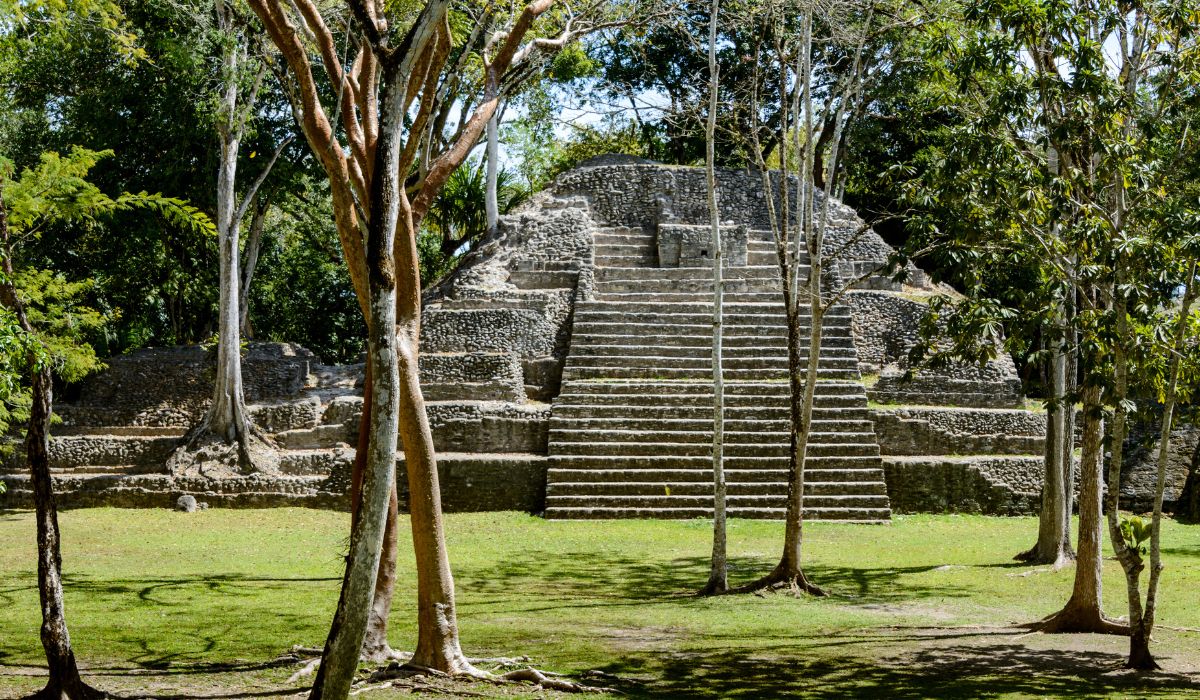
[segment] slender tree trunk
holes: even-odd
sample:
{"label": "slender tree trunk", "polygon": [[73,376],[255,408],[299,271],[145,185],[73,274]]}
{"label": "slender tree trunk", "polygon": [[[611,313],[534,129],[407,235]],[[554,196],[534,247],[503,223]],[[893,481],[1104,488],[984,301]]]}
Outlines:
{"label": "slender tree trunk", "polygon": [[[33,697],[51,700],[67,699],[76,700],[104,697],[102,693],[85,684],[81,678],[73,651],[66,621],[61,569],[61,539],[49,459],[49,433],[52,412],[53,386],[49,363],[31,352],[28,363],[32,374],[30,415],[25,445],[34,498],[38,557],[38,588],[42,617],[40,635],[48,666],[48,684]],[[13,255],[6,207],[0,194],[0,238],[3,276],[0,280],[0,303],[14,314],[21,329],[30,336],[30,342],[40,342],[33,338],[34,331],[14,283]]]}
{"label": "slender tree trunk", "polygon": [[1056,569],[1066,565],[1071,560],[1065,527],[1070,517],[1065,476],[1064,459],[1071,459],[1070,441],[1066,434],[1067,404],[1066,393],[1067,361],[1061,340],[1057,339],[1050,342],[1053,350],[1049,363],[1051,402],[1046,411],[1046,439],[1044,450],[1043,485],[1037,542],[1032,549],[1016,556],[1018,560],[1036,564],[1052,564]]}
{"label": "slender tree trunk", "polygon": [[1062,409],[1064,413],[1061,450],[1061,462],[1064,472],[1064,499],[1063,550],[1065,559],[1075,560],[1075,553],[1071,545],[1072,519],[1074,511],[1076,483],[1076,462],[1074,457],[1076,413],[1074,397],[1078,389],[1078,333],[1075,323],[1077,305],[1076,290],[1072,288],[1065,306],[1066,334],[1064,341],[1066,358],[1066,381],[1064,385],[1064,395],[1068,398],[1063,402]]}
{"label": "slender tree trunk", "polygon": [[719,92],[719,78],[716,57],[716,44],[719,8],[719,0],[713,0],[710,12],[708,55],[709,79],[709,96],[706,129],[706,173],[707,199],[711,229],[711,245],[713,252],[713,315],[712,364],[714,388],[712,453],[714,485],[713,545],[709,580],[701,593],[708,594],[720,593],[728,591],[726,507],[727,489],[723,458],[724,397],[722,351],[723,319],[723,271],[724,257],[721,237],[715,168],[715,131]]}
{"label": "slender tree trunk", "polygon": [[[278,457],[269,441],[252,426],[245,403],[241,367],[241,333],[243,306],[239,292],[243,281],[239,271],[241,222],[246,210],[290,139],[280,144],[239,205],[236,189],[238,156],[249,110],[253,109],[266,68],[260,67],[248,95],[243,98],[240,80],[249,52],[240,42],[232,39],[222,55],[222,89],[217,117],[221,151],[217,177],[216,219],[219,241],[219,280],[218,339],[213,398],[206,416],[185,438],[168,460],[168,470],[172,473],[217,477],[253,471],[273,473],[278,471]],[[224,0],[214,0],[218,28],[229,36],[235,33],[233,12]],[[221,465],[213,470],[212,463]]]}
{"label": "slender tree trunk", "polygon": [[240,333],[247,338],[253,338],[253,331],[249,315],[249,303],[252,280],[256,269],[261,249],[266,216],[270,208],[270,197],[259,194],[256,199],[245,252],[246,258],[242,273],[241,286],[239,293],[239,325]]}
{"label": "slender tree trunk", "polygon": [[[389,500],[387,518],[378,571],[360,661],[371,663],[383,663],[400,658],[388,642],[388,625],[395,586],[398,548],[398,505],[397,482],[393,480],[392,493]],[[363,408],[360,416],[355,459],[351,473],[350,496],[350,506],[353,529],[361,507],[362,489],[368,461],[372,398],[372,369],[369,361],[365,368],[363,387]]]}
{"label": "slender tree trunk", "polygon": [[[397,270],[393,252],[399,209],[407,209],[407,200],[397,170],[382,164],[372,183],[370,221],[367,227],[366,253],[370,296],[368,359],[371,378],[371,400],[367,466],[363,479],[361,504],[351,530],[350,550],[339,602],[310,698],[314,700],[347,698],[362,653],[368,620],[377,583],[390,499],[395,489],[397,434],[401,405],[400,355],[404,350],[395,332],[397,316]],[[401,101],[392,82],[385,82],[381,101],[380,153],[390,157],[399,150],[402,127]]]}
{"label": "slender tree trunk", "polygon": [[1167,466],[1169,462],[1169,441],[1174,415],[1181,357],[1187,334],[1187,326],[1194,298],[1193,289],[1196,267],[1194,261],[1189,269],[1188,279],[1172,345],[1160,432],[1155,497],[1151,526],[1150,575],[1144,607],[1140,590],[1140,576],[1145,566],[1137,544],[1126,542],[1121,534],[1119,512],[1119,489],[1127,415],[1124,401],[1127,391],[1129,367],[1128,354],[1125,343],[1132,341],[1125,300],[1119,297],[1115,305],[1118,327],[1118,337],[1115,343],[1116,384],[1113,434],[1109,473],[1108,524],[1114,551],[1125,573],[1127,598],[1129,610],[1130,650],[1126,667],[1139,670],[1155,670],[1160,668],[1150,651],[1149,643],[1153,629],[1159,578],[1164,567],[1161,560],[1161,524],[1163,495],[1165,491]]}
{"label": "slender tree trunk", "polygon": [[485,206],[487,230],[490,234],[496,230],[499,214],[498,197],[499,152],[498,131],[500,111],[498,108],[495,113],[487,122],[486,167],[486,183]]}
{"label": "slender tree trunk", "polygon": [[1071,596],[1063,609],[1039,623],[1041,631],[1056,633],[1085,632],[1120,634],[1127,633],[1128,627],[1108,619],[1103,613],[1101,606],[1102,578],[1102,556],[1101,549],[1103,480],[1101,476],[1103,453],[1102,407],[1100,401],[1100,388],[1088,385],[1083,391],[1083,432],[1079,527],[1075,577]]}
{"label": "slender tree trunk", "polygon": [[220,283],[216,377],[213,399],[207,418],[209,430],[227,443],[240,445],[240,463],[243,468],[251,465],[244,444],[250,431],[244,400],[240,356],[239,290],[240,222],[235,219],[235,193],[234,186],[239,145],[238,137],[230,136],[224,140],[218,182],[217,216],[219,233]]}

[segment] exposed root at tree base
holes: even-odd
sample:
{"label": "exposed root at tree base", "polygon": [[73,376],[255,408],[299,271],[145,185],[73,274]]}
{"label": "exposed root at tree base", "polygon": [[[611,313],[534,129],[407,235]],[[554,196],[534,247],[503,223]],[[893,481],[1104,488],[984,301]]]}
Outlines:
{"label": "exposed root at tree base", "polygon": [[785,593],[797,596],[805,594],[823,598],[828,595],[826,591],[808,580],[802,571],[788,571],[780,566],[761,579],[745,585],[729,589],[725,594],[743,594],[748,593],[761,594],[769,592]]}
{"label": "exposed root at tree base", "polygon": [[205,418],[202,422],[189,431],[167,460],[168,472],[174,476],[199,477],[217,479],[257,474],[279,474],[279,459],[278,448],[271,439],[253,426],[231,442],[216,434],[211,429],[209,419]]}
{"label": "exposed root at tree base", "polygon": [[1052,565],[1055,571],[1069,565],[1074,562],[1076,558],[1075,553],[1068,548],[1054,557],[1047,557],[1039,556],[1038,549],[1036,546],[1029,550],[1019,553],[1012,558],[1017,561],[1031,565]]}
{"label": "exposed root at tree base", "polygon": [[50,683],[39,691],[29,696],[29,700],[61,700],[68,697],[72,700],[109,700],[117,697],[92,687],[80,681],[68,692],[58,683]]}
{"label": "exposed root at tree base", "polygon": [[[590,693],[615,692],[613,688],[592,685],[568,679],[560,675],[528,667],[500,673],[479,670],[472,666],[460,673],[450,674],[438,670],[409,663],[405,664],[394,663],[371,675],[365,683],[378,685],[364,686],[363,690],[396,687],[425,690],[446,690],[428,682],[428,678],[440,681],[485,682],[499,685],[510,684],[531,684],[536,688],[568,693]],[[500,666],[515,665],[528,661],[528,657],[497,657],[489,661],[493,663],[500,662]],[[586,675],[613,680],[613,676],[596,671]],[[474,695],[455,689],[455,695]]]}
{"label": "exposed root at tree base", "polygon": [[1023,626],[1034,632],[1041,632],[1047,634],[1084,633],[1107,634],[1127,636],[1131,633],[1128,624],[1107,617],[1095,610],[1087,609],[1076,609],[1068,607],[1041,620]]}

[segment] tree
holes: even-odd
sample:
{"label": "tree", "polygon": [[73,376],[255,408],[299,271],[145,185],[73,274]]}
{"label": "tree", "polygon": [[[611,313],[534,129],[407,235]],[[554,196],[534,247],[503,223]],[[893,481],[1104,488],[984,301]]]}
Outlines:
{"label": "tree", "polygon": [[[71,221],[86,225],[115,212],[137,208],[155,208],[178,224],[209,232],[212,228],[206,217],[180,201],[146,193],[110,198],[85,179],[89,171],[104,154],[76,148],[67,156],[46,152],[37,166],[12,179],[10,162],[0,159],[0,315],[0,343],[7,351],[8,366],[0,369],[28,376],[25,451],[36,510],[38,554],[38,587],[42,613],[41,637],[49,668],[49,681],[38,697],[79,699],[104,696],[81,679],[67,627],[62,582],[61,538],[49,462],[49,447],[54,375],[73,382],[100,366],[94,352],[80,337],[106,320],[102,314],[78,304],[77,298],[88,283],[73,284],[47,271],[18,270],[18,245],[41,237],[54,222]],[[10,403],[18,382],[5,379],[5,403]],[[30,299],[37,301],[40,308],[31,306]]]}
{"label": "tree", "polygon": [[719,76],[716,52],[719,0],[713,0],[710,11],[707,53],[709,74],[708,112],[706,132],[706,178],[707,200],[711,231],[711,244],[713,252],[713,320],[712,361],[714,386],[712,455],[714,480],[714,535],[709,579],[702,592],[706,594],[723,593],[728,589],[726,508],[727,489],[724,472],[723,453],[724,397],[722,355],[723,313],[723,257],[715,166],[715,136],[717,113],[719,102]]}
{"label": "tree", "polygon": [[[450,674],[478,675],[460,649],[452,574],[445,545],[436,460],[419,382],[420,284],[416,233],[448,178],[465,160],[499,105],[497,85],[538,51],[554,51],[590,27],[586,16],[541,0],[521,7],[506,33],[484,37],[491,7],[454,14],[469,27],[468,40],[459,44],[451,30],[451,2],[432,0],[411,9],[353,0],[347,4],[354,30],[342,45],[356,53],[352,62],[341,58],[332,28],[336,18],[310,1],[250,0],[287,67],[286,84],[307,141],[329,177],[339,234],[354,286],[368,323],[368,372],[360,455],[366,442],[361,495],[352,524],[349,555],[341,595],[311,697],[345,697],[367,634],[368,610],[386,623],[379,597],[390,598],[389,571],[395,555],[383,556],[390,500],[395,501],[396,432],[402,440],[409,484],[412,531],[418,576],[418,640],[410,664]],[[463,110],[457,127],[448,137],[437,128],[457,106],[446,100],[450,85],[461,80],[464,60],[476,55],[482,70],[481,93]],[[337,105],[331,114],[322,103],[308,48],[314,48],[334,89]],[[547,15],[562,28],[554,39],[525,40],[535,23]],[[345,145],[335,125],[342,124]]]}
{"label": "tree", "polygon": [[[874,9],[849,2],[828,5],[790,1],[765,3],[758,18],[765,43],[769,40],[778,82],[772,96],[780,102],[771,109],[781,116],[767,129],[781,145],[779,179],[774,179],[765,162],[758,91],[751,94],[751,113],[755,115],[748,152],[754,155],[762,181],[775,244],[787,325],[790,437],[788,495],[783,552],[779,563],[768,575],[736,590],[744,592],[772,587],[824,596],[824,591],[807,579],[802,566],[805,466],[819,371],[825,315],[859,279],[840,281],[825,268],[842,252],[825,248],[831,202],[829,191],[818,196],[812,169],[821,143],[828,143],[828,151],[822,155],[826,188],[836,188],[843,129],[861,96],[863,53],[874,22]],[[814,27],[818,23],[846,28],[839,39],[851,47],[852,60],[845,73],[840,74],[820,113],[814,102]],[[801,18],[800,32],[790,32],[786,18]],[[807,349],[802,338],[806,322],[810,330]],[[824,140],[819,129],[833,129],[833,133]],[[808,275],[802,274],[807,259]]]}
{"label": "tree", "polygon": [[[241,367],[241,332],[247,310],[239,299],[243,286],[248,294],[253,266],[249,265],[245,277],[239,272],[241,252],[240,233],[242,222],[279,157],[292,139],[286,137],[269,157],[257,177],[238,200],[237,175],[240,149],[250,120],[255,111],[267,68],[254,64],[248,39],[237,25],[234,8],[225,0],[215,0],[214,11],[221,66],[215,117],[220,153],[216,187],[216,220],[219,243],[219,271],[218,340],[213,400],[203,420],[193,428],[167,463],[172,473],[218,476],[224,473],[277,472],[278,460],[272,442],[252,425],[245,404]],[[256,206],[252,235],[260,238],[263,213]],[[249,251],[251,260],[256,262],[257,250],[253,245]]]}

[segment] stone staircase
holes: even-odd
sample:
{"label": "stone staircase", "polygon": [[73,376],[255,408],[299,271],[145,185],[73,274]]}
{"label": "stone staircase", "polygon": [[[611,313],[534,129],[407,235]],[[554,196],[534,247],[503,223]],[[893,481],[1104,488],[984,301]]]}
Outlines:
{"label": "stone staircase", "polygon": [[[608,228],[595,232],[595,299],[577,303],[562,386],[551,412],[546,516],[553,519],[710,517],[712,504],[711,268],[658,268],[654,234],[637,228]],[[725,451],[730,513],[733,517],[783,518],[786,506],[789,429],[785,320],[773,245],[765,232],[752,232],[745,266],[727,267],[724,315]],[[812,519],[878,522],[891,517],[880,454],[859,373],[849,311],[839,305],[826,319],[806,476],[805,516]]]}

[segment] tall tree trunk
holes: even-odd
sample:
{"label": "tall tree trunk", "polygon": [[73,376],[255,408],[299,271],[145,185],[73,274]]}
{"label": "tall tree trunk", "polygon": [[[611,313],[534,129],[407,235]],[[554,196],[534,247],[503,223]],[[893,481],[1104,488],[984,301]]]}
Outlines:
{"label": "tall tree trunk", "polygon": [[1051,633],[1084,632],[1123,634],[1128,632],[1128,627],[1106,618],[1101,609],[1102,574],[1102,493],[1104,486],[1101,474],[1103,455],[1103,441],[1102,410],[1099,387],[1086,386],[1082,392],[1083,406],[1082,412],[1083,426],[1079,527],[1075,577],[1071,596],[1063,609],[1038,624],[1042,631]]}
{"label": "tall tree trunk", "polygon": [[719,0],[712,0],[710,14],[708,50],[709,84],[709,96],[706,126],[706,172],[707,200],[711,231],[711,245],[713,252],[713,313],[712,366],[714,387],[712,456],[714,485],[713,544],[709,579],[702,592],[706,594],[722,593],[728,589],[726,501],[727,489],[723,458],[724,399],[722,349],[723,322],[723,271],[724,257],[721,237],[715,168],[715,131],[719,92],[719,77],[716,56],[716,44],[719,9]]}
{"label": "tall tree trunk", "polygon": [[499,209],[498,204],[498,182],[499,166],[498,131],[500,112],[498,108],[495,113],[487,122],[485,207],[487,231],[491,233],[495,231],[498,224]]}
{"label": "tall tree trunk", "polygon": [[1072,560],[1076,557],[1071,545],[1072,519],[1074,511],[1077,471],[1074,455],[1076,419],[1075,398],[1078,387],[1078,331],[1076,325],[1077,291],[1073,286],[1064,305],[1065,325],[1064,352],[1066,356],[1066,374],[1064,386],[1063,421],[1061,452],[1061,463],[1064,473],[1064,479],[1063,540],[1064,558]]}
{"label": "tall tree trunk", "polygon": [[[237,167],[241,140],[250,112],[254,107],[266,68],[260,65],[248,95],[242,96],[241,79],[250,52],[240,41],[231,38],[222,55],[222,87],[217,117],[221,151],[217,176],[216,219],[219,241],[219,282],[218,339],[213,398],[208,411],[200,423],[191,430],[168,460],[167,466],[171,473],[217,477],[253,471],[273,473],[278,471],[278,457],[269,441],[254,429],[245,405],[241,367],[241,333],[242,305],[239,292],[243,281],[239,272],[241,222],[246,210],[290,139],[280,144],[239,205],[236,189]],[[218,29],[231,37],[236,34],[232,9],[226,5],[227,0],[214,0]]]}
{"label": "tall tree trunk", "polygon": [[217,214],[219,235],[220,285],[218,321],[218,337],[215,388],[207,419],[209,430],[227,443],[239,445],[241,467],[251,466],[245,443],[251,431],[244,401],[240,356],[239,289],[240,221],[235,218],[236,194],[234,188],[239,145],[239,138],[230,135],[224,140],[218,182]]}
{"label": "tall tree trunk", "polygon": [[1049,370],[1051,401],[1046,413],[1046,433],[1043,468],[1043,483],[1037,544],[1031,549],[1016,556],[1018,560],[1036,564],[1052,564],[1056,569],[1066,565],[1071,559],[1070,546],[1067,540],[1066,526],[1071,514],[1068,508],[1065,459],[1073,460],[1070,447],[1071,441],[1066,434],[1067,410],[1066,384],[1067,380],[1067,360],[1061,339],[1055,338],[1050,344],[1053,351],[1049,363]]}
{"label": "tall tree trunk", "polygon": [[[408,203],[397,170],[383,163],[372,182],[370,220],[367,226],[366,251],[370,299],[368,357],[371,379],[371,400],[367,466],[363,479],[361,503],[351,529],[350,552],[337,608],[310,699],[347,698],[362,652],[380,566],[390,500],[395,488],[397,433],[401,408],[400,356],[405,350],[395,332],[397,317],[397,270],[393,251],[399,210],[408,211]],[[390,158],[399,151],[403,117],[393,81],[386,81],[381,98],[380,153]]]}
{"label": "tall tree trunk", "polygon": [[[42,617],[40,635],[48,666],[48,684],[33,697],[49,700],[67,699],[80,700],[105,696],[82,681],[72,647],[66,621],[61,569],[61,539],[49,459],[49,433],[52,412],[53,386],[49,361],[31,350],[28,362],[32,374],[30,415],[25,445],[35,505],[36,532],[38,556],[38,588]],[[16,317],[19,326],[30,338],[30,342],[38,342],[14,283],[13,253],[5,204],[0,194],[0,260],[4,274],[0,281],[0,305],[7,307]]]}

